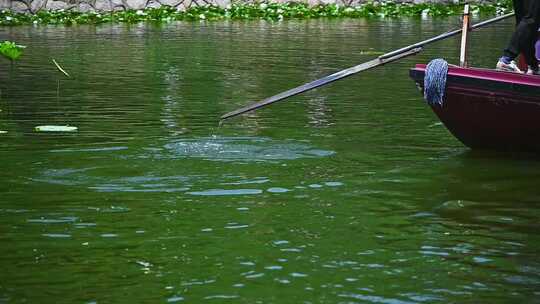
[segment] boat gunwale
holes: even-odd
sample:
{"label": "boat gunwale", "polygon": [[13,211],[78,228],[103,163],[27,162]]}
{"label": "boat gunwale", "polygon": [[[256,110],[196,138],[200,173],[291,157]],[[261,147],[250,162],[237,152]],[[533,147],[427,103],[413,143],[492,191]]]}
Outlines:
{"label": "boat gunwale", "polygon": [[[479,68],[467,67],[467,68],[449,65],[448,72],[448,76],[464,77],[492,81],[509,83],[519,85],[523,85],[535,87],[540,87],[540,76],[515,73],[514,72],[498,71],[493,69]],[[427,64],[416,64],[415,68],[410,69],[425,72]]]}
{"label": "boat gunwale", "polygon": [[[447,81],[447,89],[467,91],[467,88],[482,94],[490,95],[505,96],[511,99],[520,100],[525,99],[534,103],[540,103],[540,76],[536,76],[476,68],[464,68],[453,66],[449,66]],[[425,74],[425,64],[417,64],[415,68],[410,69],[409,75],[419,86],[423,87],[423,81]]]}

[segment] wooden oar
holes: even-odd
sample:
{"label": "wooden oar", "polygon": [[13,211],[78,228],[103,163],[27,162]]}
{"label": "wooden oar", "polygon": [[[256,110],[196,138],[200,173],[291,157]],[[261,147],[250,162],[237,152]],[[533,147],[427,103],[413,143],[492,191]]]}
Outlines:
{"label": "wooden oar", "polygon": [[[221,116],[222,120],[236,116],[274,103],[284,99],[310,90],[363,71],[415,54],[421,51],[423,46],[428,44],[454,36],[462,32],[462,29],[457,29],[428,39],[382,55],[375,59],[313,81],[270,97],[260,101],[230,112]],[[477,28],[511,17],[514,13],[504,15],[481,22],[470,27],[471,30]]]}
{"label": "wooden oar", "polygon": [[386,63],[391,62],[410,55],[415,54],[421,51],[421,48],[416,48],[386,59],[377,58],[361,64],[338,72],[286,91],[273,96],[258,102],[236,110],[228,113],[222,116],[221,119],[226,119],[271,104],[284,99],[310,90],[357,73],[361,71],[364,71]]}

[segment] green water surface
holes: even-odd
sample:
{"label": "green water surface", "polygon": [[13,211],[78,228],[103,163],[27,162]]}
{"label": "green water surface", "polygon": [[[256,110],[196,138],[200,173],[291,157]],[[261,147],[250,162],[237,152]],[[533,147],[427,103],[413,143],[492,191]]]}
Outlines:
{"label": "green water surface", "polygon": [[[268,21],[79,26],[0,27],[0,40],[11,40],[28,47],[18,63],[0,62],[0,130],[8,132],[0,135],[0,303],[446,303],[540,303],[540,189],[540,158],[468,150],[440,124],[408,77],[408,68],[438,57],[457,62],[459,37],[428,46],[422,54],[360,74],[219,125],[219,116],[240,106],[376,57],[378,53],[392,50],[459,26],[459,17],[445,19]],[[475,66],[493,67],[513,27],[511,20],[472,33],[471,61]],[[38,125],[68,125],[78,126],[76,133],[41,133],[33,130]],[[55,69],[53,57],[73,76],[69,79]]]}

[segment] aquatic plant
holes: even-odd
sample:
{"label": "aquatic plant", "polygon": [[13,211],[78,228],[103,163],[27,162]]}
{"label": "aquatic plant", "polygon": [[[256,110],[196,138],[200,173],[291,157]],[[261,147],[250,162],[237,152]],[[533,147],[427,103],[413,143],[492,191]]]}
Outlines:
{"label": "aquatic plant", "polygon": [[[6,10],[0,11],[0,25],[45,24],[97,24],[109,22],[116,23],[135,23],[147,21],[160,23],[181,20],[214,20],[229,19],[234,20],[257,19],[275,20],[290,19],[325,18],[345,17],[354,18],[395,18],[400,17],[441,16],[458,15],[462,13],[463,3],[448,4],[426,3],[417,4],[409,3],[397,3],[393,1],[369,1],[357,6],[341,6],[334,4],[309,6],[305,3],[297,3],[293,2],[285,3],[237,3],[225,8],[214,6],[194,6],[182,12],[168,6],[163,6],[159,8],[150,8],[143,10],[133,10],[119,11],[107,13],[91,12],[86,13],[60,10],[56,11],[40,11],[35,14],[14,13]],[[502,0],[489,3],[471,3],[471,10],[473,14],[484,14],[488,15],[501,14],[508,12],[512,9],[511,0]]]}
{"label": "aquatic plant", "polygon": [[[5,42],[0,43],[0,57],[4,57],[10,60],[11,62],[11,69],[13,72],[14,66],[14,62],[22,55],[23,51],[22,51],[25,47],[26,46],[18,45],[14,42],[8,41],[3,41]],[[2,91],[2,87],[0,87],[0,101],[2,98],[3,93]],[[6,131],[0,131],[0,134],[7,133]]]}
{"label": "aquatic plant", "polygon": [[22,55],[23,51],[22,50],[26,47],[24,46],[15,44],[14,42],[9,41],[5,41],[1,43],[0,44],[0,55],[12,61],[12,62],[16,60]]}

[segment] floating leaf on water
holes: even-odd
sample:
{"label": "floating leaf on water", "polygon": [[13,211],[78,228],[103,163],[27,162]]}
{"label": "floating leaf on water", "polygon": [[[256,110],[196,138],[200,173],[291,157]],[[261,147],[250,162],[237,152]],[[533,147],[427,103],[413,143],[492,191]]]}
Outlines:
{"label": "floating leaf on water", "polygon": [[35,129],[36,131],[41,132],[74,132],[78,130],[78,128],[74,126],[63,126],[49,125],[45,125],[43,126],[36,126]]}
{"label": "floating leaf on water", "polygon": [[25,47],[25,46],[15,44],[14,42],[9,41],[5,41],[1,43],[0,44],[0,55],[2,55],[8,59],[12,61],[17,60],[22,54],[22,49],[26,48]]}

